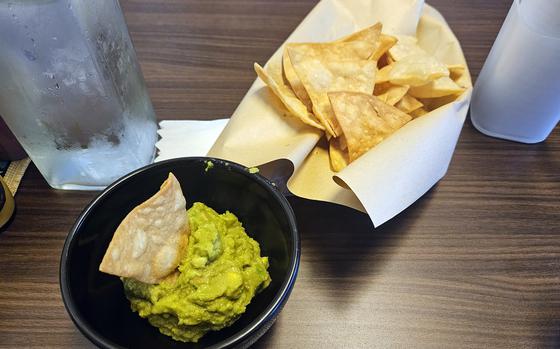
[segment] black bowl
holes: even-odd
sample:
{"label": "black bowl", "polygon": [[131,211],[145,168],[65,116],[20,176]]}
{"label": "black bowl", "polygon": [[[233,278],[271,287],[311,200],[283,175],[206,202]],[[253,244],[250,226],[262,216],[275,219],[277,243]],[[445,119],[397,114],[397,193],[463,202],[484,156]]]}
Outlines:
{"label": "black bowl", "polygon": [[[65,242],[60,261],[60,284],[63,301],[70,316],[81,332],[96,345],[106,348],[205,348],[246,347],[252,344],[271,326],[291,293],[298,269],[300,254],[300,243],[293,211],[285,198],[267,179],[257,174],[252,174],[243,166],[222,160],[206,158],[180,158],[149,165],[116,181],[91,202],[77,220]],[[98,271],[100,262],[116,228],[130,210],[157,192],[161,184],[167,177],[169,172],[173,172],[181,184],[189,208],[196,201],[203,202],[220,213],[229,210],[239,218],[249,235],[259,242],[262,255],[269,257],[269,271],[272,281],[269,287],[254,297],[243,315],[230,327],[206,334],[197,344],[177,342],[164,335],[131,310],[128,300],[124,296],[122,283],[119,278]],[[207,170],[207,160],[211,160],[214,166]]]}

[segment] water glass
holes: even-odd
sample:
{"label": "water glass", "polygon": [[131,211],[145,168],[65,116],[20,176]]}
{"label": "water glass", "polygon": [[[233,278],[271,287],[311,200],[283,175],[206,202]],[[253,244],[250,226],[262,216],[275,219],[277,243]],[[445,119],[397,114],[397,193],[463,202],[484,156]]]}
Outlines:
{"label": "water glass", "polygon": [[118,0],[33,0],[17,1],[0,0],[0,114],[47,181],[53,188],[68,189],[101,189],[123,175],[151,162],[154,158],[157,125],[153,109]]}

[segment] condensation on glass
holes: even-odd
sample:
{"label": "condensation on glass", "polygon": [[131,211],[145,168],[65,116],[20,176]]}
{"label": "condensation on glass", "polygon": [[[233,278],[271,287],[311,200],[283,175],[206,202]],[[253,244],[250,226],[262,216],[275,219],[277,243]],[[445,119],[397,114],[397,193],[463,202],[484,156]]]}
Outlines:
{"label": "condensation on glass", "polygon": [[155,116],[118,0],[0,0],[0,113],[49,184],[54,188],[69,189],[101,189],[123,175],[152,161],[157,137]]}

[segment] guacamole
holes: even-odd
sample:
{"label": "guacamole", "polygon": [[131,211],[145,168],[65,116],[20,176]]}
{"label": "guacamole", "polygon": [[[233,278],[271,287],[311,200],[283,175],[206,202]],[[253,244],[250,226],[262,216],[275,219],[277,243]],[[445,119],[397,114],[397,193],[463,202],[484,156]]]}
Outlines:
{"label": "guacamole", "polygon": [[202,203],[195,203],[187,212],[191,231],[185,256],[180,263],[177,271],[158,284],[152,285],[128,278],[123,278],[125,294],[129,300],[133,311],[138,312],[141,317],[145,318],[162,333],[180,341],[196,342],[208,331],[221,329],[230,325],[243,313],[255,294],[267,287],[271,281],[268,271],[268,258],[260,255],[259,244],[248,236],[236,216],[229,212],[219,214]]}

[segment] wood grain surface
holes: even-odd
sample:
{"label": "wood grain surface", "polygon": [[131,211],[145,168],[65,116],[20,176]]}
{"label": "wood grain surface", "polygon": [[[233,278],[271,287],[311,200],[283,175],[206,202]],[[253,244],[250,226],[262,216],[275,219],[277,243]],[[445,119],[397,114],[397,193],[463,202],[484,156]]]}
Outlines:
{"label": "wood grain surface", "polygon": [[[478,133],[467,120],[446,177],[406,211],[375,230],[366,215],[339,206],[291,198],[302,237],[301,269],[293,293],[275,325],[254,347],[261,348],[476,348],[560,348],[560,133],[558,128],[544,144],[526,145],[493,139]],[[121,0],[158,117],[162,119],[213,119],[231,115],[255,77],[252,61],[264,63],[317,1],[213,0]],[[74,220],[96,193],[52,191],[33,165],[29,167],[16,198],[18,207],[16,217],[0,235],[0,348],[31,347],[92,347],[69,320],[61,301],[58,283],[58,266],[62,244]],[[442,12],[460,41],[475,79],[512,1],[440,0],[429,2]]]}

